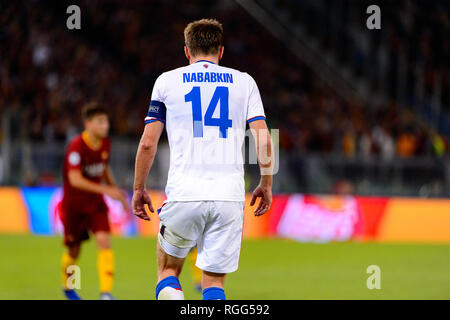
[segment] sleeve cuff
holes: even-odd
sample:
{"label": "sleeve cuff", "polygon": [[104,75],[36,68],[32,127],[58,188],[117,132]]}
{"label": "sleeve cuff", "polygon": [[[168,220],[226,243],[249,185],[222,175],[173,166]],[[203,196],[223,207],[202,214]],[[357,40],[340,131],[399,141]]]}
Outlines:
{"label": "sleeve cuff", "polygon": [[165,120],[158,118],[152,118],[149,117],[145,118],[145,124],[151,123],[157,121],[159,121],[163,123],[164,124],[165,124]]}
{"label": "sleeve cuff", "polygon": [[257,120],[266,120],[266,117],[264,116],[256,116],[254,117],[253,117],[247,120],[247,123],[250,123]]}

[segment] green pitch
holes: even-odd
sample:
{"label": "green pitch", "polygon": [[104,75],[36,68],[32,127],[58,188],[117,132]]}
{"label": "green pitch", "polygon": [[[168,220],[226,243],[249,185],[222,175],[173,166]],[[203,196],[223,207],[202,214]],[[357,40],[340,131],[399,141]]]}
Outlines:
{"label": "green pitch", "polygon": [[[450,299],[450,245],[428,245],[353,243],[305,244],[284,240],[248,240],[243,242],[239,270],[228,276],[226,287],[227,299]],[[59,264],[62,249],[62,238],[26,235],[0,235],[0,299],[62,299]],[[113,245],[116,256],[116,278],[114,294],[118,299],[154,299],[156,271],[155,239],[143,238],[113,238]],[[98,299],[98,283],[96,271],[96,247],[92,240],[84,244],[79,262],[81,269],[81,296],[86,299]],[[187,299],[201,299],[201,295],[193,289],[190,264],[186,264],[181,276],[181,282]],[[378,265],[381,269],[381,289],[369,290],[365,284],[370,275],[365,272],[369,265]]]}

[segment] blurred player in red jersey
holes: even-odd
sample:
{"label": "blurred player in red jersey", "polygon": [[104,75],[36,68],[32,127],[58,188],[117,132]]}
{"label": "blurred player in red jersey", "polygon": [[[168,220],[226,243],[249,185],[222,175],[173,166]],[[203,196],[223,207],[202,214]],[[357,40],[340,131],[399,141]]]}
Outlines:
{"label": "blurred player in red jersey", "polygon": [[113,299],[111,293],[114,276],[114,254],[111,248],[110,239],[110,227],[107,213],[108,209],[103,198],[103,194],[122,202],[124,209],[129,210],[125,193],[117,187],[110,167],[108,163],[110,152],[110,142],[108,138],[109,122],[106,110],[94,102],[84,106],[82,112],[85,130],[71,141],[66,151],[63,169],[64,193],[61,208],[64,231],[64,243],[68,250],[63,254],[61,262],[63,284],[65,296],[70,300],[79,300],[80,298],[74,289],[70,287],[68,279],[71,274],[67,267],[75,264],[79,255],[82,241],[89,239],[89,232],[93,233],[99,250],[97,263],[100,287],[100,299]]}

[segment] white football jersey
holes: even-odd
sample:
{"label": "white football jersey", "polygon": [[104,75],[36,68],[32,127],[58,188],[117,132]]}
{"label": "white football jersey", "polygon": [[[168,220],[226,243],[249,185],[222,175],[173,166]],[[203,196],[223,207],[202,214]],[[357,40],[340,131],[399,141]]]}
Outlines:
{"label": "white football jersey", "polygon": [[245,201],[243,158],[242,149],[245,136],[246,123],[257,120],[265,120],[263,106],[258,88],[253,78],[248,74],[201,59],[195,63],[163,73],[157,79],[154,85],[149,110],[145,120],[146,124],[156,121],[165,122],[170,151],[170,166],[166,188],[167,201]]}

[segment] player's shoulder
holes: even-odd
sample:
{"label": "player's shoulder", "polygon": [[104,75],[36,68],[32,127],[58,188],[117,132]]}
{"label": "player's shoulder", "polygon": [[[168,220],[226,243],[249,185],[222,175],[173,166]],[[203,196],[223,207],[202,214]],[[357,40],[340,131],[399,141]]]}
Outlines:
{"label": "player's shoulder", "polygon": [[77,149],[82,147],[83,143],[82,139],[82,135],[80,134],[78,134],[75,136],[69,141],[67,149]]}
{"label": "player's shoulder", "polygon": [[237,69],[223,65],[216,65],[217,67],[218,68],[225,71],[234,73],[239,74],[245,76],[247,73]]}
{"label": "player's shoulder", "polygon": [[102,142],[102,146],[106,149],[110,149],[111,147],[111,139],[108,137],[104,137],[106,138],[103,138]]}
{"label": "player's shoulder", "polygon": [[81,134],[77,134],[79,135],[74,136],[69,142],[66,148],[65,156],[67,160],[68,161],[72,163],[77,163],[84,153],[84,149]]}
{"label": "player's shoulder", "polygon": [[172,77],[179,75],[179,74],[184,72],[188,66],[184,66],[176,68],[161,73],[157,79],[157,81],[160,80],[165,80]]}
{"label": "player's shoulder", "polygon": [[160,74],[156,79],[154,84],[154,88],[158,88],[160,90],[165,90],[163,89],[167,86],[165,85],[168,84],[172,83],[172,81],[179,73],[179,69],[181,69],[184,67],[179,67],[181,68],[178,68],[166,71]]}
{"label": "player's shoulder", "polygon": [[252,76],[248,73],[247,72],[236,69],[229,67],[224,66],[222,65],[217,66],[222,70],[221,72],[234,74],[232,75],[235,77],[239,77],[241,81],[244,81],[249,83],[254,82],[254,80]]}

